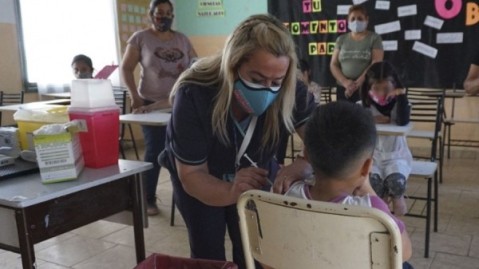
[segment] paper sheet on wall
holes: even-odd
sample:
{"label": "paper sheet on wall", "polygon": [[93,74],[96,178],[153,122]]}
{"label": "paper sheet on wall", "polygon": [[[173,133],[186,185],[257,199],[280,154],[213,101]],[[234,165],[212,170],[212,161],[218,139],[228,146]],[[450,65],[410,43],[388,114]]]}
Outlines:
{"label": "paper sheet on wall", "polygon": [[202,17],[221,17],[225,16],[225,10],[223,4],[223,0],[198,0],[197,16]]}
{"label": "paper sheet on wall", "polygon": [[444,20],[431,16],[428,15],[425,20],[424,25],[440,30],[442,28],[444,21]]}
{"label": "paper sheet on wall", "polygon": [[420,40],[421,38],[422,33],[421,30],[406,30],[405,33],[405,40]]}
{"label": "paper sheet on wall", "polygon": [[122,52],[124,52],[127,45],[127,41],[131,35],[135,32],[145,28],[149,26],[149,19],[146,13],[147,8],[149,4],[150,0],[116,0],[117,4],[117,22],[119,33],[120,47]]}
{"label": "paper sheet on wall", "polygon": [[398,7],[397,14],[398,12],[398,17],[402,17],[409,16],[417,15],[417,5],[406,5],[408,6],[404,6]]}
{"label": "paper sheet on wall", "polygon": [[461,32],[457,32],[453,33],[438,33],[436,37],[436,43],[439,44],[454,44],[463,43],[463,39],[464,34]]}
{"label": "paper sheet on wall", "polygon": [[349,7],[350,9],[351,5],[338,5],[337,8],[337,15],[348,15],[349,11]]}
{"label": "paper sheet on wall", "polygon": [[397,51],[398,49],[398,41],[396,40],[385,40],[382,42],[383,46],[383,50],[386,51]]}
{"label": "paper sheet on wall", "polygon": [[375,26],[375,32],[378,34],[384,34],[399,31],[401,30],[400,20],[396,21],[390,22],[389,23],[379,24]]}
{"label": "paper sheet on wall", "polygon": [[353,4],[356,5],[362,4],[363,3],[367,1],[368,0],[353,0]]}
{"label": "paper sheet on wall", "polygon": [[415,42],[412,49],[417,52],[434,59],[437,57],[438,50],[437,49],[433,47],[418,41],[415,41]]}
{"label": "paper sheet on wall", "polygon": [[375,9],[380,10],[389,10],[390,8],[390,2],[388,1],[384,1],[378,0],[375,5]]}

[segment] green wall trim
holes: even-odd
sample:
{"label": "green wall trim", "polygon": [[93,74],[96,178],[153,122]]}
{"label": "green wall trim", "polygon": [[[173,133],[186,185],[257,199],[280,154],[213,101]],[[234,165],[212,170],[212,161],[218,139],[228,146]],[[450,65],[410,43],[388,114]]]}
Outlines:
{"label": "green wall trim", "polygon": [[247,17],[254,14],[262,14],[267,13],[267,0],[223,0],[225,15],[224,17],[201,17],[197,16],[198,0],[175,0],[175,17],[177,30],[189,36],[222,36],[229,35],[236,26]]}

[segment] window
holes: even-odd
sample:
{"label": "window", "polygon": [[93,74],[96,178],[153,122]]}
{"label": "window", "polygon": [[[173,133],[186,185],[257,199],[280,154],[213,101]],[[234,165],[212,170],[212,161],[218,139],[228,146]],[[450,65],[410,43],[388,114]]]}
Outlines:
{"label": "window", "polygon": [[114,0],[20,0],[20,7],[26,66],[28,82],[43,84],[54,84],[58,85],[69,84],[74,77],[71,68],[71,61],[76,54],[85,54],[91,58],[96,72],[100,71],[105,65],[118,64],[118,55],[116,17],[116,8]]}

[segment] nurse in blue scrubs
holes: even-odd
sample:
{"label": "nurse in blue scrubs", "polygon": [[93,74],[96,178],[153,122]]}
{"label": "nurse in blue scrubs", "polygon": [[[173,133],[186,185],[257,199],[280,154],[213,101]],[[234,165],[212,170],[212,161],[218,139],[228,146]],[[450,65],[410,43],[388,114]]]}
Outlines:
{"label": "nurse in blue scrubs", "polygon": [[175,202],[185,221],[188,231],[192,257],[225,261],[225,235],[227,231],[233,243],[233,261],[241,267],[245,268],[236,208],[238,197],[249,189],[272,189],[281,194],[293,181],[306,178],[311,174],[311,166],[302,158],[297,158],[293,164],[280,169],[275,159],[280,138],[295,131],[302,137],[303,127],[315,105],[312,98],[308,98],[307,86],[296,80],[297,62],[294,43],[288,31],[280,21],[269,15],[256,15],[247,19],[238,26],[228,39],[222,54],[201,59],[181,75],[174,87],[171,97],[173,104],[172,118],[167,128],[166,148],[160,157],[161,163],[169,169],[174,190]]}

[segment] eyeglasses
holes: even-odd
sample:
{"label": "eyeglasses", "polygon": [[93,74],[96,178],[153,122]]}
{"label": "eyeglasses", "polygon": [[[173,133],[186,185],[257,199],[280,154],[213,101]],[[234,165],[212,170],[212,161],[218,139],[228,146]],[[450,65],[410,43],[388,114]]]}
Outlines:
{"label": "eyeglasses", "polygon": [[170,12],[165,13],[161,12],[155,12],[154,14],[153,12],[153,17],[154,19],[158,19],[158,20],[164,17],[166,17],[170,18],[174,15]]}

